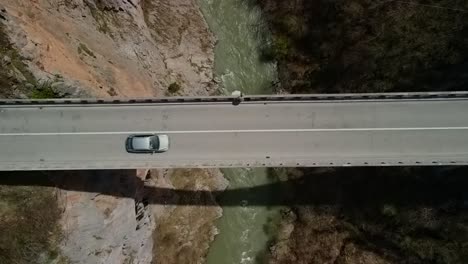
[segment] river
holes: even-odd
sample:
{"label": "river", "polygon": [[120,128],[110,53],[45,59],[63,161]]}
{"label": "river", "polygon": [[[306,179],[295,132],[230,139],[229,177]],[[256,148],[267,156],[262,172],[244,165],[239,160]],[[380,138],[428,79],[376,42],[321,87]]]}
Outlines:
{"label": "river", "polygon": [[[246,94],[272,94],[271,83],[277,79],[276,66],[272,63],[261,62],[259,47],[263,46],[268,40],[268,30],[261,18],[261,12],[257,7],[253,6],[246,0],[200,0],[201,8],[210,27],[218,40],[215,50],[215,74],[221,78],[225,94],[238,89]],[[279,216],[279,208],[247,204],[250,197],[245,197],[245,203],[240,206],[223,207],[223,215],[217,223],[219,231],[210,249],[206,264],[243,264],[256,263],[265,251],[272,233],[268,231],[269,227]],[[229,189],[245,188],[267,184],[271,182],[266,169],[262,168],[250,169],[223,169],[225,176],[229,181]],[[266,192],[260,194],[254,193],[247,195],[272,195],[272,193]],[[222,205],[223,196],[219,199]]]}

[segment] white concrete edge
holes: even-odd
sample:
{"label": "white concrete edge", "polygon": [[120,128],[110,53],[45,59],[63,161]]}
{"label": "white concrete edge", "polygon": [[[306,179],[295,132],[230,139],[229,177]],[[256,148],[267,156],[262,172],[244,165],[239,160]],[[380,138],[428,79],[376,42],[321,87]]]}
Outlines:
{"label": "white concrete edge", "polygon": [[361,132],[366,131],[370,132],[375,131],[420,131],[443,130],[468,130],[468,127],[409,127],[407,128],[346,128],[332,129],[328,128],[322,129],[271,129],[245,130],[197,130],[163,131],[118,131],[96,132],[42,132],[34,133],[36,132],[26,133],[0,133],[0,136],[49,136],[72,135],[117,135],[140,134],[198,134],[221,133],[279,133],[302,132]]}

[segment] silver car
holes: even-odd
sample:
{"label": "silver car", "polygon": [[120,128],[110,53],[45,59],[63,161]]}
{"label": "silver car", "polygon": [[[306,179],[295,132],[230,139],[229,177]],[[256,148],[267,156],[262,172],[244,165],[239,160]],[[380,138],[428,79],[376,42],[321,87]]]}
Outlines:
{"label": "silver car", "polygon": [[132,135],[127,138],[126,143],[126,148],[127,152],[132,153],[159,153],[168,151],[169,147],[169,138],[167,135],[149,134],[144,135]]}

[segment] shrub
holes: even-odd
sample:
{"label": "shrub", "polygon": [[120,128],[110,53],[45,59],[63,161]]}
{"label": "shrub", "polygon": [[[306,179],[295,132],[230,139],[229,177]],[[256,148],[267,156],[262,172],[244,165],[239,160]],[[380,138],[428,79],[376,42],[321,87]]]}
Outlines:
{"label": "shrub", "polygon": [[272,43],[267,48],[263,50],[262,55],[262,60],[266,61],[277,60],[283,60],[287,58],[291,51],[290,38],[285,35],[277,35],[279,36],[274,36]]}
{"label": "shrub", "polygon": [[171,94],[174,94],[180,91],[181,87],[177,82],[174,82],[170,84],[168,88],[168,92]]}
{"label": "shrub", "polygon": [[33,89],[29,97],[33,99],[42,99],[57,98],[61,98],[60,94],[55,91],[52,87],[52,81],[48,80],[44,80],[46,81],[40,81],[34,84],[33,85]]}

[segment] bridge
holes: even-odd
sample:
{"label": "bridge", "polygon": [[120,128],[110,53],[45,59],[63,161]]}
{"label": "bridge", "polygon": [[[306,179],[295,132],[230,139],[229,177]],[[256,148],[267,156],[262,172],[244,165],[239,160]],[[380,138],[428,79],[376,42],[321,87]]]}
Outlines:
{"label": "bridge", "polygon": [[[246,96],[239,105],[237,97],[229,96],[207,97],[185,97],[99,100],[95,99],[19,100],[0,100],[0,170],[125,169],[131,168],[250,167],[369,166],[468,165],[468,92],[447,93],[348,94],[255,96]],[[170,150],[166,153],[152,154],[131,154],[126,152],[125,141],[129,135],[143,133],[163,133],[169,135],[171,142]]]}

